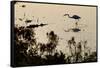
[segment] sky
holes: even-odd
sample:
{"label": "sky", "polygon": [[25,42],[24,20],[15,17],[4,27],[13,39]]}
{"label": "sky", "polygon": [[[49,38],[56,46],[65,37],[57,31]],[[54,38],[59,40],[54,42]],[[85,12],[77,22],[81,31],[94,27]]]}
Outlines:
{"label": "sky", "polygon": [[[33,3],[17,2],[15,5],[15,24],[18,24],[20,26],[26,26],[26,25],[26,23],[23,21],[21,21],[17,18],[23,18],[25,13],[25,19],[30,19],[34,20],[32,22],[28,24],[27,25],[32,24],[37,24],[37,23],[39,24],[44,23],[49,25],[42,27],[40,27],[35,29],[36,36],[35,37],[37,38],[37,42],[47,43],[47,38],[46,33],[51,31],[55,31],[53,32],[58,35],[60,39],[59,38],[59,42],[57,48],[58,50],[62,50],[64,53],[68,53],[69,51],[67,47],[68,47],[68,43],[67,45],[68,40],[70,40],[74,35],[76,42],[83,41],[87,40],[88,44],[86,45],[91,48],[92,51],[95,51],[96,49],[96,7],[83,6],[67,5],[48,4]],[[81,17],[81,18],[78,23],[78,27],[82,30],[79,32],[65,32],[65,30],[67,30],[71,28],[74,28],[75,26],[75,24],[76,20],[69,18],[67,17],[69,16],[62,16],[65,14],[69,14],[70,16],[77,15]],[[23,8],[22,9],[22,5],[27,5]],[[40,22],[37,22],[37,18],[38,20]]]}

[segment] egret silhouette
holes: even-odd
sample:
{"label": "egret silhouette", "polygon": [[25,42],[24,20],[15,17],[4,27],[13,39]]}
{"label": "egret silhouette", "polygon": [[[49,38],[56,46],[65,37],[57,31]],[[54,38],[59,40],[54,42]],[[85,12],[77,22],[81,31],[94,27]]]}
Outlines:
{"label": "egret silhouette", "polygon": [[64,14],[64,16],[68,16],[70,18],[77,20],[81,19],[82,18],[77,15],[73,15],[72,17],[68,14]]}

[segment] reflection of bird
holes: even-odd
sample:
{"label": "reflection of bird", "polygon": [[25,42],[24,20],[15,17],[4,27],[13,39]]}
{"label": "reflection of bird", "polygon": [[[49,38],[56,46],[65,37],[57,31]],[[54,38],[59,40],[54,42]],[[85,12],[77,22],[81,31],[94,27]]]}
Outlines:
{"label": "reflection of bird", "polygon": [[80,17],[77,15],[75,15],[71,16],[73,17],[69,16],[69,14],[64,14],[64,16],[68,16],[70,18],[77,20],[81,19],[81,17]]}
{"label": "reflection of bird", "polygon": [[27,28],[31,28],[42,27],[47,25],[49,24],[45,24],[41,23],[40,25],[36,24],[31,25],[27,26]]}

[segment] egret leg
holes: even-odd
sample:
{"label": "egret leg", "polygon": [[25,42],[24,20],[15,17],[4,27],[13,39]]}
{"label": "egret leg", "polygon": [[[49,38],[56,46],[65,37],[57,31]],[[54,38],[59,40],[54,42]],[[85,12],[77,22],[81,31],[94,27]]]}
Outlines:
{"label": "egret leg", "polygon": [[76,27],[77,29],[78,27],[78,22],[75,23]]}

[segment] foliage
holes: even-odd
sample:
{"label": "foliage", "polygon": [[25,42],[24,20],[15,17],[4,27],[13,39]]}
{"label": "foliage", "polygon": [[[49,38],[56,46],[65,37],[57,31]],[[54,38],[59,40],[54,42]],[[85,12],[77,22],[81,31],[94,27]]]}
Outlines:
{"label": "foliage", "polygon": [[[71,55],[67,55],[69,57],[66,57],[66,54],[64,54],[61,50],[59,54],[58,50],[56,48],[58,44],[59,40],[59,37],[53,32],[55,31],[50,31],[50,32],[46,34],[48,39],[48,42],[46,44],[37,42],[35,36],[36,35],[34,31],[34,28],[22,27],[18,27],[16,26],[14,30],[15,32],[13,33],[15,33],[14,37],[15,51],[16,52],[15,57],[16,65],[20,66],[31,65],[43,65],[58,64],[73,63],[83,62],[87,62],[98,61],[96,60],[97,58],[96,52],[91,52],[91,54],[88,54],[88,52],[84,52],[84,56],[80,54],[84,51],[82,51],[82,47],[83,45],[85,50],[87,48],[86,44],[87,46],[87,41],[84,41],[84,43],[80,42],[82,41],[77,42],[75,41],[75,37],[72,37],[71,40],[68,40],[68,44]],[[72,52],[73,50],[71,46],[73,46],[75,48],[75,52],[74,53]],[[44,53],[46,52],[47,54]]]}

